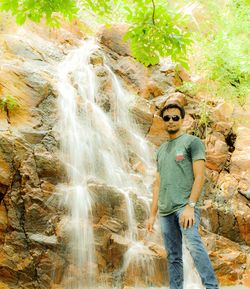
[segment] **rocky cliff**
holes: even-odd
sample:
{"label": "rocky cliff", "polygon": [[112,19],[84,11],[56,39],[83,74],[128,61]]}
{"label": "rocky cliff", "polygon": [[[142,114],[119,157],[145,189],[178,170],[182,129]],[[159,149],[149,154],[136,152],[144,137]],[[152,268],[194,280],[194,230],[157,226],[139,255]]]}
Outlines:
{"label": "rocky cliff", "polygon": [[[73,48],[80,46],[84,36],[76,24],[69,27],[65,25],[60,31],[50,31],[42,26],[28,25],[23,28],[16,27],[12,24],[1,27],[0,41],[1,47],[0,94],[3,99],[12,94],[18,101],[19,105],[12,110],[2,106],[0,121],[0,259],[0,288],[62,288],[64,271],[70,266],[70,257],[67,248],[68,237],[63,225],[67,217],[67,208],[60,204],[61,194],[57,187],[58,183],[67,182],[67,175],[60,154],[60,137],[55,129],[57,121],[57,102],[58,92],[55,87],[55,68]],[[170,61],[165,60],[157,66],[146,68],[133,59],[127,45],[122,42],[121,38],[126,28],[117,24],[111,30],[103,29],[99,34],[100,49],[91,56],[91,62],[99,80],[98,102],[104,111],[110,111],[112,104],[110,77],[103,63],[104,56],[110,67],[120,79],[127,90],[136,95],[136,100],[129,111],[140,127],[145,137],[155,148],[168,138],[163,123],[158,112],[168,97],[181,97],[184,101],[187,114],[184,127],[187,132],[200,136],[206,145],[207,153],[207,174],[206,193],[202,213],[201,232],[221,284],[246,284],[250,287],[250,271],[249,267],[250,225],[249,203],[250,195],[250,144],[249,137],[250,125],[249,102],[242,108],[214,98],[209,103],[209,120],[207,128],[199,125],[201,96],[183,95],[175,88],[190,77],[183,69],[177,72]],[[137,284],[141,288],[149,284],[160,287],[167,283],[166,274],[165,254],[158,234],[151,240],[146,238],[145,225],[148,215],[148,209],[144,202],[135,194],[130,196],[134,206],[139,238],[147,247],[137,248],[155,264],[156,270],[146,278],[141,278],[146,270],[141,263],[129,265],[123,270],[123,274],[118,274],[123,265],[123,258],[130,245],[125,233],[128,227],[125,214],[126,201],[121,193],[115,188],[91,178],[87,184],[96,201],[92,209],[94,237],[96,254],[97,280],[108,288],[119,283],[123,288]],[[143,173],[144,169],[142,163],[131,156],[130,165],[136,173]]]}

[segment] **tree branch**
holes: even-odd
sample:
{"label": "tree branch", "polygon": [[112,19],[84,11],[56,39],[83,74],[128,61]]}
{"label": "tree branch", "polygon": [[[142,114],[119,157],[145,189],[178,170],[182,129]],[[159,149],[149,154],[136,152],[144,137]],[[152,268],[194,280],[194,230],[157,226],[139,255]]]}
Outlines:
{"label": "tree branch", "polygon": [[153,24],[155,25],[155,4],[154,0],[152,0],[153,7],[152,20]]}

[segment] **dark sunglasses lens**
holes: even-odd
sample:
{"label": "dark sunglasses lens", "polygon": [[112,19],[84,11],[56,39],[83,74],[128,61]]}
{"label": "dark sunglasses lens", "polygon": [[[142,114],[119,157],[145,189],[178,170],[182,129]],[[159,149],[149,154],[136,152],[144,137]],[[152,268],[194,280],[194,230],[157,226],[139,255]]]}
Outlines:
{"label": "dark sunglasses lens", "polygon": [[168,116],[164,116],[163,119],[164,121],[168,122],[170,119],[170,117]]}
{"label": "dark sunglasses lens", "polygon": [[179,121],[180,117],[178,116],[174,116],[173,115],[172,120],[176,122]]}
{"label": "dark sunglasses lens", "polygon": [[178,115],[170,116],[167,115],[163,117],[163,120],[167,122],[171,120],[169,119],[171,119],[176,122],[179,121],[180,117]]}

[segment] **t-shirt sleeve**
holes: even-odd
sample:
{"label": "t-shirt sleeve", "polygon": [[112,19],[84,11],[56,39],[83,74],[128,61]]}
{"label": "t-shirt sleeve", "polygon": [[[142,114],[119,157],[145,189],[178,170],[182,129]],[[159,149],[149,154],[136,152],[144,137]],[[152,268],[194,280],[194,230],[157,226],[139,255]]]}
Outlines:
{"label": "t-shirt sleeve", "polygon": [[199,138],[195,138],[191,143],[190,145],[191,155],[192,161],[199,160],[203,159],[204,160],[206,159],[205,152],[205,147],[201,140]]}

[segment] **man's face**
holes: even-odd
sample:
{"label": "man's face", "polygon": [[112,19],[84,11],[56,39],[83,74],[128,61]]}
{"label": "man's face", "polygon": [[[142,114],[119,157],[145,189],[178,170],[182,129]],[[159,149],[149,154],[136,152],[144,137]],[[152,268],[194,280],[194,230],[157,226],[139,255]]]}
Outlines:
{"label": "man's face", "polygon": [[[170,108],[166,110],[165,110],[163,114],[163,119],[169,119],[169,121],[165,121],[165,127],[167,131],[169,134],[173,134],[177,133],[180,129],[183,123],[183,119],[181,118],[181,114],[179,109],[175,108]],[[176,120],[178,121],[175,121]]]}

